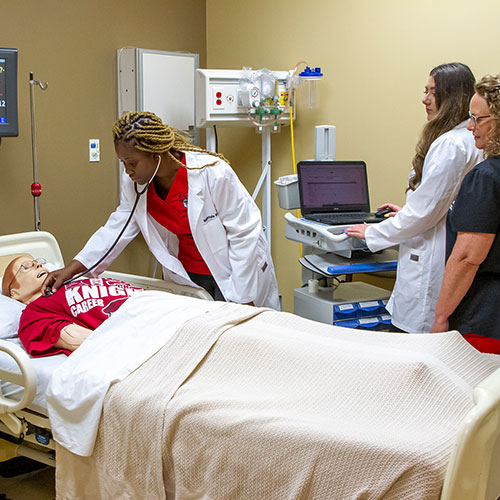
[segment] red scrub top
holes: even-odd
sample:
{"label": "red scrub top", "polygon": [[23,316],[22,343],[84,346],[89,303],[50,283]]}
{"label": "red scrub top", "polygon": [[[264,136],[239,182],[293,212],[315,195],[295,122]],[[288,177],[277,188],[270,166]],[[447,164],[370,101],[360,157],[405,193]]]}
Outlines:
{"label": "red scrub top", "polygon": [[[160,198],[157,193],[154,186],[154,181],[150,184],[147,194],[147,212],[161,225],[177,236],[179,241],[179,246],[178,257],[187,272],[205,275],[212,275],[198,250],[194,241],[190,227],[187,210],[188,190],[187,172],[186,168],[179,167],[173,183],[165,199]],[[185,156],[180,160],[185,164]]]}

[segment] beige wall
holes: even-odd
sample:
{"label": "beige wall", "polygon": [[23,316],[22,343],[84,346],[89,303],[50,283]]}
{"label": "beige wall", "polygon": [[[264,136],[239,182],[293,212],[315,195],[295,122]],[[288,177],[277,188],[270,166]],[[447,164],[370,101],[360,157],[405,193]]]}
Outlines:
{"label": "beige wall", "polygon": [[[70,260],[99,225],[103,224],[117,203],[117,163],[111,139],[111,127],[117,116],[116,65],[116,50],[124,46],[171,51],[186,51],[200,54],[200,66],[206,62],[206,24],[204,0],[87,0],[83,2],[51,0],[4,0],[2,4],[2,20],[1,45],[19,49],[19,138],[3,138],[0,148],[0,234],[34,230],[33,200],[30,191],[32,176],[32,159],[29,96],[29,72],[34,72],[35,79],[49,82],[49,88],[44,92],[37,88],[35,93],[37,142],[39,178],[43,191],[40,201],[42,229],[53,233],[59,241],[66,261]],[[126,269],[133,272],[149,272],[153,262],[140,240],[129,247],[114,265],[115,269]],[[92,165],[88,160],[88,141],[91,137],[101,140],[101,162]]]}
{"label": "beige wall", "polygon": [[[337,126],[337,159],[364,159],[368,164],[372,206],[388,201],[401,204],[415,141],[426,117],[420,101],[429,70],[437,64],[457,60],[469,64],[477,77],[487,72],[500,72],[497,22],[500,17],[500,2],[493,0],[320,0],[279,2],[266,0],[254,0],[251,4],[238,0],[133,0],[90,0],[79,2],[3,0],[2,5],[2,46],[19,48],[19,138],[5,138],[0,147],[0,234],[33,230],[31,137],[29,119],[29,71],[33,71],[36,79],[50,82],[47,92],[36,91],[38,161],[43,192],[41,199],[42,229],[52,232],[60,243],[66,260],[70,259],[116,206],[116,162],[109,132],[116,115],[116,49],[125,46],[174,51],[181,50],[200,53],[200,67],[239,69],[243,66],[287,70],[302,60],[323,68],[325,76],[320,89],[321,107],[314,112],[299,106],[295,128],[297,161],[313,157],[313,126],[326,123]],[[249,129],[219,129],[219,149],[228,157],[250,192],[260,176],[261,138]],[[293,310],[293,289],[300,284],[298,245],[285,239],[283,213],[273,192],[272,248],[285,310]],[[281,134],[272,136],[273,180],[292,171],[289,131],[286,127]],[[144,273],[150,272],[153,263],[140,240],[125,251],[112,268]],[[98,165],[88,163],[88,138],[101,138],[101,161]]]}
{"label": "beige wall", "polygon": [[[500,2],[483,0],[321,0],[277,2],[256,0],[250,4],[232,0],[208,0],[207,5],[207,67],[240,69],[244,66],[282,70],[291,69],[301,60],[322,68],[325,75],[320,85],[321,107],[315,111],[305,109],[298,103],[298,117],[295,125],[296,161],[314,157],[314,125],[329,124],[337,126],[337,159],[361,159],[367,161],[372,207],[387,201],[403,204],[407,178],[416,140],[426,117],[421,101],[429,70],[440,63],[458,61],[468,64],[478,78],[488,72],[500,72],[498,33]],[[285,239],[283,214],[273,189],[272,246],[274,260],[285,309],[293,310],[293,288],[300,286],[299,245]],[[230,160],[244,182],[252,188],[259,177],[261,139],[251,130],[219,129],[219,148]],[[292,171],[289,128],[272,137],[273,180]]]}

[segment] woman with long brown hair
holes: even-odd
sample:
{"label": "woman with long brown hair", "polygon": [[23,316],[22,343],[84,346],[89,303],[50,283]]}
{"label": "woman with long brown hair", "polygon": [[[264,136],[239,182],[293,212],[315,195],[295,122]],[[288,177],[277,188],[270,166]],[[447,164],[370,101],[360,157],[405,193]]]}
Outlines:
{"label": "woman with long brown hair", "polygon": [[469,67],[461,63],[449,63],[435,67],[430,73],[422,102],[425,107],[428,121],[424,128],[417,144],[408,186],[406,204],[402,207],[388,203],[380,206],[391,210],[388,219],[378,224],[353,226],[346,231],[349,235],[365,239],[369,250],[374,252],[399,244],[399,253],[396,283],[387,308],[391,314],[393,326],[401,330],[411,332],[429,332],[433,323],[445,262],[445,224],[447,212],[457,193],[463,178],[481,159],[467,126],[470,99],[474,93],[474,77]]}

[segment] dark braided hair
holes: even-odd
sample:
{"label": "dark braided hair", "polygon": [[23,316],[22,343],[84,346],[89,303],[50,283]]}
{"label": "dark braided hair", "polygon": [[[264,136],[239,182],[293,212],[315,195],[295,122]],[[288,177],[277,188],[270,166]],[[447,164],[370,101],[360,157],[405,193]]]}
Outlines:
{"label": "dark braided hair", "polygon": [[[229,164],[223,155],[203,149],[192,144],[187,134],[166,124],[154,113],[142,111],[126,112],[114,123],[112,131],[114,144],[121,140],[127,142],[134,141],[134,147],[141,151],[158,154],[166,153],[177,163],[185,168],[191,169],[178,160],[172,153],[178,151],[192,151],[205,153],[223,160]],[[196,168],[198,169],[208,167],[215,165],[218,161]]]}

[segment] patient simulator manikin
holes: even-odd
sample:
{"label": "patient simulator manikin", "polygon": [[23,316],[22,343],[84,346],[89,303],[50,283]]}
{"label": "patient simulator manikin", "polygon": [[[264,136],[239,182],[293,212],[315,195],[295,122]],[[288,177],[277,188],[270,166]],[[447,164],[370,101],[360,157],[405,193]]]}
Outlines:
{"label": "patient simulator manikin", "polygon": [[80,346],[93,330],[118,309],[125,300],[141,289],[115,279],[83,279],[72,282],[62,287],[54,294],[48,297],[43,296],[42,285],[49,271],[43,266],[46,261],[27,255],[15,259],[8,264],[3,277],[2,290],[3,294],[27,305],[22,314],[18,333],[21,341],[31,356],[46,356],[62,352],[68,355]]}

